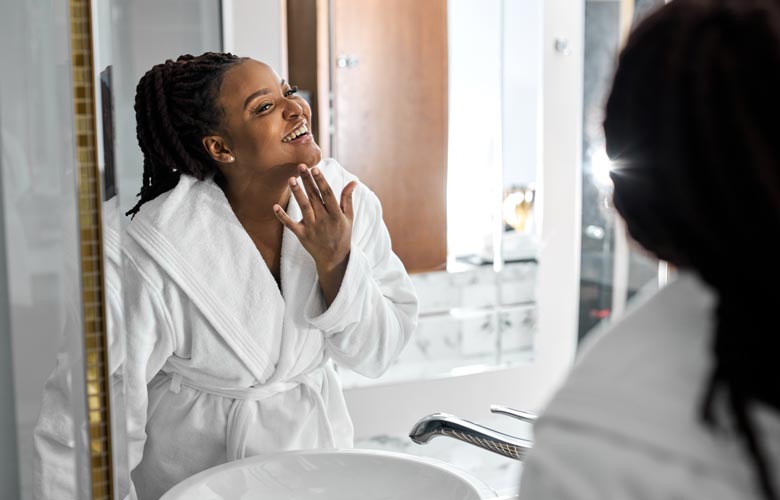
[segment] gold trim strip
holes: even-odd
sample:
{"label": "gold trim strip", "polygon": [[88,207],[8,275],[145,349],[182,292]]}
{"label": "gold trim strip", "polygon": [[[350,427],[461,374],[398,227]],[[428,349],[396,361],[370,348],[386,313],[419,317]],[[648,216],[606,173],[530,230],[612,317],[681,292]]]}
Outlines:
{"label": "gold trim strip", "polygon": [[75,124],[77,167],[77,178],[82,301],[84,328],[85,365],[87,386],[87,410],[90,462],[90,487],[92,500],[114,500],[109,384],[110,376],[108,360],[104,282],[100,176],[98,164],[97,133],[93,56],[92,6],[90,0],[70,0],[71,54]]}

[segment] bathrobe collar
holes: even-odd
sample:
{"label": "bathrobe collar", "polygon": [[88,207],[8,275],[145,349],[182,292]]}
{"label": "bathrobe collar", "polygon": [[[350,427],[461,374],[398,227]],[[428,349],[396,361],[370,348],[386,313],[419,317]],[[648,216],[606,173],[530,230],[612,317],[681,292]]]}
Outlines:
{"label": "bathrobe collar", "polygon": [[[271,272],[248,234],[235,215],[220,187],[211,178],[201,181],[183,174],[176,187],[145,205],[128,227],[128,233],[175,282],[184,291],[260,383],[265,383],[274,371],[275,359],[269,331],[282,332],[285,328],[286,304],[283,296],[308,295],[310,286],[316,275],[312,260],[293,233],[286,227],[283,232],[281,262],[281,293]],[[301,210],[292,196],[286,211],[294,221],[301,219]]]}

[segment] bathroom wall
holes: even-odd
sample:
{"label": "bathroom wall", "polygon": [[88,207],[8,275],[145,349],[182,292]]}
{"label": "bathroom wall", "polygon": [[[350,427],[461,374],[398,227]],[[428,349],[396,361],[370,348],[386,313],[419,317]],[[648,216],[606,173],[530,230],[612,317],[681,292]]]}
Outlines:
{"label": "bathroom wall", "polygon": [[535,293],[537,264],[533,262],[509,263],[498,273],[490,266],[481,266],[455,273],[435,272],[411,275],[420,303],[420,313],[417,328],[410,342],[390,369],[379,379],[375,380],[344,370],[340,373],[344,387],[348,389],[383,384],[433,379],[533,362],[534,356],[534,342],[537,331]]}
{"label": "bathroom wall", "polygon": [[[112,0],[112,13],[114,21],[111,26],[112,32],[107,34],[112,37],[114,50],[114,103],[117,170],[120,206],[124,213],[135,204],[142,180],[142,155],[136,139],[134,103],[136,86],[140,78],[154,65],[187,53],[196,55],[208,51],[222,51],[221,13],[219,2],[208,0],[170,0],[163,2],[152,0],[135,0],[131,2]],[[128,218],[120,217],[125,224]]]}
{"label": "bathroom wall", "polygon": [[541,90],[541,0],[488,0],[477,2],[466,0],[448,0],[448,41],[449,97],[447,185],[448,253],[450,260],[465,255],[486,253],[486,247],[491,247],[493,229],[501,219],[501,202],[505,188],[512,185],[535,185],[540,164]]}
{"label": "bathroom wall", "polygon": [[[287,75],[287,24],[280,21],[285,18],[286,0],[222,0],[222,15],[224,30],[224,50],[265,62],[278,71],[280,75]],[[262,29],[257,28],[262,24]],[[272,22],[277,20],[281,22]]]}
{"label": "bathroom wall", "polygon": [[503,186],[523,184],[532,186],[536,183],[541,160],[542,32],[542,0],[504,0],[502,20],[503,100],[502,110],[503,132]]}
{"label": "bathroom wall", "polygon": [[476,2],[468,0],[448,0],[448,22],[449,80],[447,187],[447,256],[480,254],[491,237],[497,202],[500,198],[502,105],[501,92],[502,85],[501,30],[502,0],[491,0]]}

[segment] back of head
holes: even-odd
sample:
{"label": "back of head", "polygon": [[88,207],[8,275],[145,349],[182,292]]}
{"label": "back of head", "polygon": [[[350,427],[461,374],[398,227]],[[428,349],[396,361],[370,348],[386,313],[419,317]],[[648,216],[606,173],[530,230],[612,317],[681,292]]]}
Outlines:
{"label": "back of head", "polygon": [[775,358],[779,346],[775,315],[780,308],[780,295],[773,290],[780,281],[780,61],[780,4],[774,0],[674,0],[641,23],[630,37],[621,57],[606,111],[605,127],[608,153],[613,160],[614,202],[634,239],[662,259],[695,271],[716,290],[719,298],[714,346],[714,370],[709,386],[703,389],[703,421],[716,426],[713,405],[726,402],[755,466],[764,497],[778,499],[760,441],[747,408],[756,400],[780,410],[780,387]]}

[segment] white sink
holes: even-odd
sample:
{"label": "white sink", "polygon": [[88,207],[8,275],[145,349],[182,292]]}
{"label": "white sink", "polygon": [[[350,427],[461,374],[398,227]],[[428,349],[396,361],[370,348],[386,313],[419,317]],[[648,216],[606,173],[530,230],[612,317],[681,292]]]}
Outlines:
{"label": "white sink", "polygon": [[248,500],[252,499],[321,500],[474,500],[496,498],[497,494],[481,481],[441,461],[397,453],[371,450],[313,450],[288,452],[272,455],[257,456],[226,464],[204,471],[178,484],[163,496],[160,500]]}

